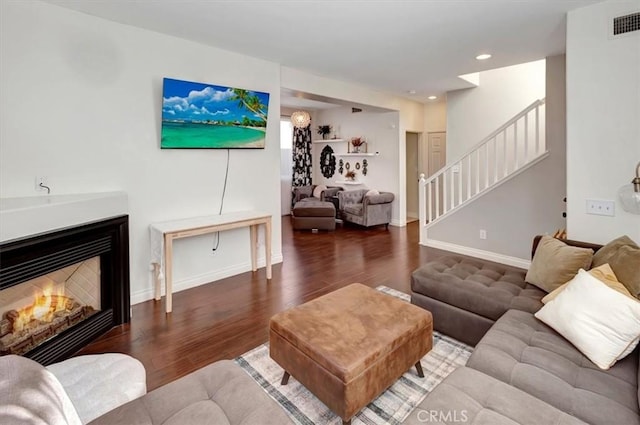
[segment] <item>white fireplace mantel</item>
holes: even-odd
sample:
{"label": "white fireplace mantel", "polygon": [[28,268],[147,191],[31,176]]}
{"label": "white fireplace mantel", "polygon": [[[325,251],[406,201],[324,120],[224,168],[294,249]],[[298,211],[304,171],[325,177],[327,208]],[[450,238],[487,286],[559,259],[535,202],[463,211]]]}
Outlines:
{"label": "white fireplace mantel", "polygon": [[100,193],[71,194],[67,195],[51,195],[32,197],[0,198],[0,243],[31,236],[55,230],[67,228],[125,214],[128,214],[128,201],[126,192],[104,192]]}

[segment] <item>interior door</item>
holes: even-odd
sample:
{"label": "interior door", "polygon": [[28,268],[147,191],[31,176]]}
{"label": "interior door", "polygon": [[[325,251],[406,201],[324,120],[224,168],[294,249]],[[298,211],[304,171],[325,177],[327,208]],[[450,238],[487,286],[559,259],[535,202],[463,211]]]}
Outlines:
{"label": "interior door", "polygon": [[419,134],[407,132],[406,135],[406,210],[407,220],[411,221],[418,218],[418,195],[419,187],[418,183],[419,177]]}
{"label": "interior door", "polygon": [[430,176],[446,165],[446,133],[443,132],[428,133],[428,176]]}
{"label": "interior door", "polygon": [[[427,171],[429,177],[438,171],[446,165],[446,132],[435,132],[428,134],[428,169]],[[443,213],[443,181],[441,178],[438,182],[439,188],[439,213]],[[435,187],[432,187],[432,191],[435,191]],[[435,205],[431,207],[435,209]]]}

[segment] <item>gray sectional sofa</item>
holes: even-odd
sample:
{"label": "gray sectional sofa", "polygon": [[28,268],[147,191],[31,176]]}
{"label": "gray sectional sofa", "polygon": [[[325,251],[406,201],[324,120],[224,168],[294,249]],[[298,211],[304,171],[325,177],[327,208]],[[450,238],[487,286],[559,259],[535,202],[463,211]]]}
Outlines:
{"label": "gray sectional sofa", "polygon": [[[639,364],[638,349],[608,370],[601,370],[565,339],[532,315],[543,305],[539,302],[544,292],[524,282],[525,272],[494,264],[458,257],[446,257],[415,271],[412,276],[412,302],[432,311],[435,329],[471,343],[476,347],[466,366],[456,370],[434,389],[404,423],[414,425],[427,423],[448,424],[458,423],[502,425],[525,424],[529,425],[554,424],[640,425],[638,380]],[[568,241],[570,245],[600,249],[599,245]],[[534,240],[534,253],[539,240]]]}

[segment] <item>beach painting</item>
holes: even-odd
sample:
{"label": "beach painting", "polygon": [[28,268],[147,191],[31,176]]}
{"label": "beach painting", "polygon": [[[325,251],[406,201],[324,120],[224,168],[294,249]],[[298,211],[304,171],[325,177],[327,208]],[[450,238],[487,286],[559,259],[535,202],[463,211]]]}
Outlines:
{"label": "beach painting", "polygon": [[161,132],[161,149],[170,149],[198,148],[202,149],[255,148],[264,148],[268,112],[269,94],[256,91],[164,78],[163,83],[162,125]]}

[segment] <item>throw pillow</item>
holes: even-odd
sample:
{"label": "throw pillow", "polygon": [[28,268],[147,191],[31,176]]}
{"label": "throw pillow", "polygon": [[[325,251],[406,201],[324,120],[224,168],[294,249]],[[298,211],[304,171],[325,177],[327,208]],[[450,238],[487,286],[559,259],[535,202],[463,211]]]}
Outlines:
{"label": "throw pillow", "polygon": [[605,245],[601,248],[594,254],[593,259],[592,267],[597,267],[609,262],[613,257],[617,255],[617,251],[623,246],[630,246],[635,248],[639,248],[632,239],[625,235],[626,236],[621,236],[611,241]]}
{"label": "throw pillow", "polygon": [[366,196],[375,195],[379,195],[379,191],[374,189],[370,189],[372,190],[367,191],[365,195]]}
{"label": "throw pillow", "polygon": [[592,261],[593,251],[587,248],[581,248],[570,246],[559,240],[549,236],[543,236],[540,241],[537,248],[531,265],[526,275],[525,280],[547,292],[550,292],[572,279],[577,273],[579,269],[588,269]]}
{"label": "throw pillow", "polygon": [[318,185],[314,188],[313,193],[313,197],[320,199],[321,199],[322,193],[323,191],[327,189],[328,188],[324,185]]}
{"label": "throw pillow", "polygon": [[608,262],[621,283],[631,292],[633,296],[640,298],[640,248],[632,239],[625,235],[617,238],[611,241],[605,245],[594,254],[592,267],[596,267]]}
{"label": "throw pillow", "polygon": [[[629,297],[634,298],[634,297],[624,285],[619,281],[609,265],[610,264],[605,264],[596,268],[592,268],[588,273],[595,277],[600,281],[615,290]],[[542,303],[545,304],[557,297],[559,293],[565,289],[569,283],[569,281],[548,294],[542,298]]]}
{"label": "throw pillow", "polygon": [[613,290],[585,271],[581,269],[577,275],[558,296],[540,309],[534,316],[554,329],[571,343],[601,369],[608,370],[625,353],[630,353],[640,337],[640,302]]}

